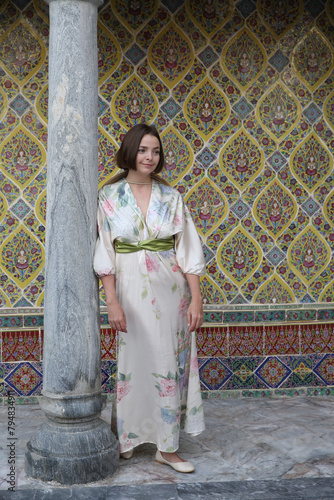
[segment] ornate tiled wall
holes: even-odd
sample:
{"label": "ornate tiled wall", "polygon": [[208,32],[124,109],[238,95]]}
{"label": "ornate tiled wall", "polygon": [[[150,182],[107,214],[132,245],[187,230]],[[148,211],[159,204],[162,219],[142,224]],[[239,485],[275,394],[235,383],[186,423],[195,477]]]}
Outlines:
{"label": "ornate tiled wall", "polygon": [[[224,0],[156,0],[142,1],[112,0],[100,8],[98,28],[99,100],[99,172],[101,184],[115,173],[113,156],[126,130],[139,121],[154,122],[161,133],[166,153],[166,178],[182,192],[202,238],[208,272],[202,283],[205,306],[205,324],[198,334],[200,371],[204,394],[219,396],[301,394],[332,393],[334,364],[333,306],[334,194],[333,160],[334,136],[334,3],[329,0]],[[27,401],[41,394],[42,364],[46,156],[48,89],[48,5],[41,0],[13,0],[1,2],[0,11],[0,307],[2,391],[9,387]],[[115,362],[115,338],[106,323],[103,295],[101,291],[102,359],[102,380],[104,392],[111,392]]]}

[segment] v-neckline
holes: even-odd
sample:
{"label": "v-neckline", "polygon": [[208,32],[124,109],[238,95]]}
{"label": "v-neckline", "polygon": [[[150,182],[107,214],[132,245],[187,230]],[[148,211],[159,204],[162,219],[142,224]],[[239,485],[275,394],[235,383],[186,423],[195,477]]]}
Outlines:
{"label": "v-neckline", "polygon": [[139,206],[136,198],[129,183],[128,183],[125,178],[125,181],[131,193],[132,198],[133,196],[134,205],[137,209],[141,216],[146,226],[147,215],[148,215],[152,199],[153,192],[153,188],[155,183],[153,179],[152,180],[152,184],[150,196],[148,205],[147,206],[146,216],[144,214]]}

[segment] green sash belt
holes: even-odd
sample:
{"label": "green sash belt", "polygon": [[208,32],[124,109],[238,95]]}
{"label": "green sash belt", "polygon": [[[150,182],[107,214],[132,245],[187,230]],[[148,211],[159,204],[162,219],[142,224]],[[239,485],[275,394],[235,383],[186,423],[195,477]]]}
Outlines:
{"label": "green sash belt", "polygon": [[174,248],[174,237],[172,236],[165,239],[149,239],[141,241],[136,244],[127,243],[116,240],[115,243],[115,247],[116,253],[128,253],[137,252],[143,250],[147,250],[157,252],[162,251],[166,251]]}

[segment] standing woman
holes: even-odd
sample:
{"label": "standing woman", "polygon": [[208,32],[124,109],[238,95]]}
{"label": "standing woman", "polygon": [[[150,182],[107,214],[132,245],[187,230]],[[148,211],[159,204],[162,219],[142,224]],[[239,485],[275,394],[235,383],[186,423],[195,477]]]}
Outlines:
{"label": "standing woman", "polygon": [[161,140],[155,127],[144,124],[138,124],[131,128],[124,138],[116,157],[116,165],[125,170],[99,191],[98,234],[94,262],[94,270],[101,279],[105,292],[109,322],[118,332],[118,352],[115,402],[113,410],[113,425],[120,444],[121,455],[125,458],[130,458],[135,447],[144,443],[153,443],[157,445],[156,460],[172,467],[179,472],[192,472],[195,466],[178,456],[180,428],[195,436],[205,429],[199,379],[195,335],[195,331],[203,323],[203,311],[199,277],[205,274],[205,265],[201,244],[190,215],[178,191],[169,186],[158,174],[163,170],[164,158]]}

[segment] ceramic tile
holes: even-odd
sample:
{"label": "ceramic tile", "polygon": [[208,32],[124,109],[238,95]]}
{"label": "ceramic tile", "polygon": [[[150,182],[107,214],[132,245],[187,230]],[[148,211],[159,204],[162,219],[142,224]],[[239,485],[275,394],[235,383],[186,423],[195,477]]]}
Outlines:
{"label": "ceramic tile", "polygon": [[286,321],[290,322],[293,321],[299,322],[303,321],[307,321],[316,320],[317,318],[317,312],[314,308],[314,310],[310,309],[311,310],[305,310],[287,311],[286,314]]}
{"label": "ceramic tile", "polygon": [[197,353],[199,357],[227,356],[228,352],[228,331],[227,327],[207,327],[205,326],[200,328],[197,332]]}
{"label": "ceramic tile", "polygon": [[29,361],[39,361],[41,358],[41,342],[39,330],[6,330],[1,333],[2,349],[2,362]]}
{"label": "ceramic tile", "polygon": [[265,312],[259,311],[255,312],[255,321],[258,322],[284,322],[285,320],[285,311],[283,310],[281,311],[263,311]]}
{"label": "ceramic tile", "polygon": [[286,325],[264,325],[264,345],[265,343],[264,351],[266,355],[291,354],[299,354],[300,350],[299,345],[299,325]]}
{"label": "ceramic tile", "polygon": [[325,353],[329,353],[333,352],[334,346],[334,337],[333,324],[325,324],[314,323],[306,325],[301,325],[301,354]]}
{"label": "ceramic tile", "polygon": [[211,358],[204,363],[199,369],[200,379],[202,383],[204,388],[211,390],[216,390],[223,386],[228,379],[230,378],[232,373],[225,365],[220,359]]}
{"label": "ceramic tile", "polygon": [[224,314],[224,323],[229,323],[231,324],[236,323],[253,322],[254,320],[254,313],[250,311],[238,312],[232,312],[226,311]]}
{"label": "ceramic tile", "polygon": [[42,367],[41,363],[29,363],[25,362],[16,364],[9,374],[5,376],[5,390],[13,390],[16,395],[20,396],[35,396],[41,394],[42,382]]}
{"label": "ceramic tile", "polygon": [[110,360],[115,360],[117,356],[116,350],[117,348],[117,344],[116,331],[110,328],[101,328],[101,358],[103,361]]}
{"label": "ceramic tile", "polygon": [[229,356],[259,356],[263,355],[264,339],[263,337],[264,333],[262,326],[229,326]]}
{"label": "ceramic tile", "polygon": [[0,319],[0,328],[18,328],[23,326],[23,317],[21,316],[1,316]]}

